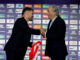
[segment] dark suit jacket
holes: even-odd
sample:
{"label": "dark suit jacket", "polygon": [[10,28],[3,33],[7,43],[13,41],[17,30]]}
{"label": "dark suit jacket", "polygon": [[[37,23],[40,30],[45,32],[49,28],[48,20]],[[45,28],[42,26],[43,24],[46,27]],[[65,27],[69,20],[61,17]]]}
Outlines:
{"label": "dark suit jacket", "polygon": [[45,55],[52,56],[57,54],[58,56],[58,54],[61,55],[67,55],[68,54],[67,51],[65,43],[65,38],[66,26],[64,21],[62,20],[64,19],[62,19],[58,16],[52,24],[50,30],[49,27],[51,21],[49,22],[47,31],[46,35],[47,39],[46,44],[46,48]]}
{"label": "dark suit jacket", "polygon": [[9,40],[5,46],[4,50],[14,50],[12,51],[16,50],[20,51],[21,50],[26,50],[27,46],[31,46],[32,43],[30,43],[31,34],[34,34],[39,35],[40,34],[40,30],[36,30],[29,28],[29,27],[25,19],[23,17],[18,19],[17,20],[14,25],[12,32],[12,34]]}

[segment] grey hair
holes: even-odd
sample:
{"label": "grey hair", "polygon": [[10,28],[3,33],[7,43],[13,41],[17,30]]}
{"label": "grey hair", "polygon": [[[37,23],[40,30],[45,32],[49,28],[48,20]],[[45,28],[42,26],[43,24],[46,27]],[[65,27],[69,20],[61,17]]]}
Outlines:
{"label": "grey hair", "polygon": [[59,13],[59,10],[57,6],[55,5],[51,5],[52,7],[52,11],[57,13],[56,14],[58,17]]}

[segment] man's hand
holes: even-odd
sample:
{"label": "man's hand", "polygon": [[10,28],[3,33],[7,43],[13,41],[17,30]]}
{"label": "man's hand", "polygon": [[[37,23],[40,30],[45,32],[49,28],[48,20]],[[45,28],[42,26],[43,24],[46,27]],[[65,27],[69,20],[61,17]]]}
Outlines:
{"label": "man's hand", "polygon": [[42,28],[40,30],[41,35],[44,37],[47,30]]}

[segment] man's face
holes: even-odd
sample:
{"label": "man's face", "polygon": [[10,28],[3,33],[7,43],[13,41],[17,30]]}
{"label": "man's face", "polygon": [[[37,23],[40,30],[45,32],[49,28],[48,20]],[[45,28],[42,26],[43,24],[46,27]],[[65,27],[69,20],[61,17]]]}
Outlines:
{"label": "man's face", "polygon": [[33,18],[33,11],[30,11],[28,15],[29,20],[32,20]]}
{"label": "man's face", "polygon": [[33,11],[32,10],[30,11],[25,11],[24,16],[26,19],[27,17],[29,21],[31,21],[33,17]]}
{"label": "man's face", "polygon": [[52,11],[52,7],[51,5],[48,9],[48,15],[49,19],[53,19],[56,14],[56,13]]}

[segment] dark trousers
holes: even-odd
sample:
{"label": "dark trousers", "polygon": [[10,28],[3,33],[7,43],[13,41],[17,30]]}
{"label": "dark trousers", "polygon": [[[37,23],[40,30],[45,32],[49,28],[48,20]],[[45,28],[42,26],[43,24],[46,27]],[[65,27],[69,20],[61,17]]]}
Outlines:
{"label": "dark trousers", "polygon": [[6,51],[6,60],[24,60],[24,55],[25,57],[26,50],[24,51]]}
{"label": "dark trousers", "polygon": [[66,56],[65,55],[63,56],[57,55],[59,56],[51,56],[51,60],[66,60]]}

